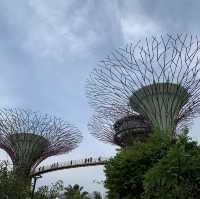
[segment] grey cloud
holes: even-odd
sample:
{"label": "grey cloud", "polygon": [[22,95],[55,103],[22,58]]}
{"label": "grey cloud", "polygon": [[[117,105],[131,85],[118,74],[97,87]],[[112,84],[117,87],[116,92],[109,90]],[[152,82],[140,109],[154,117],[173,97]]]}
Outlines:
{"label": "grey cloud", "polygon": [[199,23],[200,11],[199,13],[200,6],[200,2],[197,0],[189,1],[191,0],[167,0],[169,1],[161,0],[154,0],[148,1],[142,0],[141,3],[141,9],[142,13],[152,20],[156,21],[166,32],[172,32],[170,31],[177,32],[199,32]]}
{"label": "grey cloud", "polygon": [[97,62],[109,54],[115,49],[123,45],[128,42],[150,34],[159,34],[165,32],[191,31],[195,32],[199,32],[199,1],[175,0],[164,1],[152,0],[128,0],[124,1],[118,0],[74,0],[70,1],[62,0],[57,1],[53,0],[24,0],[18,1],[0,0],[0,106],[19,106],[45,112],[49,112],[62,117],[78,126],[83,132],[85,139],[83,144],[68,157],[82,158],[82,155],[101,154],[109,155],[114,154],[114,148],[99,143],[88,135],[86,127],[91,110],[88,106],[85,96],[85,81],[90,72]]}
{"label": "grey cloud", "polygon": [[[86,1],[84,4],[79,1],[75,1],[71,3],[64,3],[67,1],[61,1],[55,4],[55,1],[22,1],[16,5],[12,5],[7,1],[3,1],[1,8],[2,10],[0,19],[4,31],[0,33],[3,46],[5,43],[7,50],[7,54],[12,57],[8,59],[4,57],[6,63],[0,67],[7,73],[2,75],[7,79],[7,87],[15,97],[20,95],[22,99],[22,105],[42,104],[39,107],[43,106],[53,99],[53,103],[57,103],[53,96],[60,96],[62,106],[68,100],[66,91],[71,89],[66,86],[72,84],[80,87],[79,80],[81,83],[81,94],[83,95],[84,84],[85,78],[96,61],[97,57],[101,57],[104,53],[116,47],[122,39],[120,31],[120,23],[116,15],[112,3],[105,9],[105,2],[98,2]],[[57,104],[52,104],[49,108],[53,106],[56,108]],[[10,85],[14,85],[15,89],[11,89]],[[76,96],[80,98],[77,94],[71,94]],[[77,92],[74,89],[73,93]]]}

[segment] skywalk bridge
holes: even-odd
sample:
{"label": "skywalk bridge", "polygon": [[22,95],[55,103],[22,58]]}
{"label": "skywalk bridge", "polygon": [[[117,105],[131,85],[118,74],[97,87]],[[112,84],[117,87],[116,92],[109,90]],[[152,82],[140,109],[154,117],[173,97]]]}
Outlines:
{"label": "skywalk bridge", "polygon": [[35,170],[31,172],[31,176],[33,177],[39,175],[49,172],[51,172],[59,170],[75,168],[80,167],[96,166],[100,165],[104,165],[110,158],[101,157],[97,158],[94,158],[90,157],[92,158],[87,158],[79,160],[73,160],[65,162],[58,162],[48,165],[35,168]]}

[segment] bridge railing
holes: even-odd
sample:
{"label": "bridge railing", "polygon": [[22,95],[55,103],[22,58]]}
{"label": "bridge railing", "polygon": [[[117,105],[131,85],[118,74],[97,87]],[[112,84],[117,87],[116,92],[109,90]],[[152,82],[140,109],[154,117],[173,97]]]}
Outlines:
{"label": "bridge railing", "polygon": [[46,171],[56,170],[64,168],[68,168],[77,166],[81,166],[94,165],[100,163],[98,164],[102,164],[109,160],[110,158],[101,157],[95,158],[89,157],[91,158],[87,158],[79,160],[73,160],[62,162],[57,162],[49,165],[37,167],[34,171],[32,171],[33,174],[38,173],[42,173]]}

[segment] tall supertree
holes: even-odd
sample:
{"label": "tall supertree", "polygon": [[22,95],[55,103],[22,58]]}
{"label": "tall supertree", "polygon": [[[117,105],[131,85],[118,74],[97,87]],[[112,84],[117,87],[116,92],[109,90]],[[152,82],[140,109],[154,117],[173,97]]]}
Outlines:
{"label": "tall supertree", "polygon": [[19,109],[2,109],[0,112],[0,147],[7,152],[11,159],[13,163],[13,170],[16,178],[25,183],[30,183],[31,179],[30,172],[43,160],[51,156],[68,152],[77,147],[82,137],[78,129],[67,123],[61,119],[45,114]]}
{"label": "tall supertree", "polygon": [[199,60],[200,44],[197,37],[189,35],[176,34],[178,35],[170,35],[162,36],[158,38],[152,37],[143,41],[138,41],[137,43],[128,45],[127,47],[118,49],[104,60],[100,62],[99,66],[94,69],[89,78],[87,84],[87,94],[90,104],[94,107],[95,111],[106,118],[114,118],[118,115],[124,114],[140,114],[147,120],[151,122],[153,128],[158,129],[162,132],[169,133],[174,136],[177,132],[177,128],[181,128],[195,117],[199,115],[200,95]]}

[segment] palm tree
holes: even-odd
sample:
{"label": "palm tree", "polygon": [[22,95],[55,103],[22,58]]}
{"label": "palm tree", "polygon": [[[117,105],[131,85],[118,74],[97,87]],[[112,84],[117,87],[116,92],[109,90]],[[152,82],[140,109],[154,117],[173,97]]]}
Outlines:
{"label": "palm tree", "polygon": [[93,199],[103,199],[101,193],[97,191],[94,191],[93,194]]}
{"label": "palm tree", "polygon": [[83,187],[78,185],[78,184],[73,185],[75,186],[67,185],[69,186],[63,189],[65,189],[64,196],[65,194],[65,199],[89,199],[88,192],[84,191],[83,192]]}

